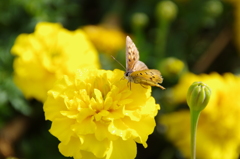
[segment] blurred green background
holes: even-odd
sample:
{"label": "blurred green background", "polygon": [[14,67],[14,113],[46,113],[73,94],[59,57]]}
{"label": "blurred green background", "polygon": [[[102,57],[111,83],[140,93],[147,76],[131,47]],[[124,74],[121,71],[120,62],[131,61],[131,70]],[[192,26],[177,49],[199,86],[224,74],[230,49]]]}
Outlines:
{"label": "blurred green background", "polygon": [[[171,4],[166,3],[162,5],[161,0],[61,0],[34,0],[30,1],[26,0],[13,0],[7,1],[2,0],[0,3],[0,114],[0,158],[4,158],[10,154],[18,158],[50,159],[57,158],[66,158],[58,152],[58,140],[48,132],[51,122],[45,121],[41,103],[33,99],[29,100],[25,99],[22,93],[15,85],[12,79],[13,75],[13,55],[11,55],[10,50],[14,43],[15,38],[22,33],[32,33],[37,23],[43,21],[61,23],[66,29],[73,30],[89,25],[96,25],[103,24],[120,29],[124,34],[134,36],[133,40],[140,51],[141,59],[151,68],[159,69],[162,73],[164,78],[163,86],[166,88],[171,87],[177,84],[179,79],[184,72],[190,71],[194,73],[209,73],[214,71],[219,73],[230,72],[238,74],[240,70],[239,47],[240,46],[238,26],[237,10],[239,5],[239,1],[227,1],[213,0],[209,1],[201,0],[173,0]],[[183,158],[181,154],[164,136],[155,132],[148,138],[148,148],[144,149],[140,144],[138,147],[137,159],[154,159],[161,158],[166,159]],[[123,69],[115,61],[111,59],[110,54],[106,54],[103,50],[99,50],[99,55],[103,69],[112,69],[116,68]],[[166,105],[170,102],[164,101],[164,92],[160,92],[157,88],[153,88],[153,95],[161,106],[160,114],[171,111]],[[125,53],[125,45],[122,48],[112,53],[120,62],[124,64]],[[98,40],[112,40],[102,37]],[[169,65],[177,68],[168,68]]]}

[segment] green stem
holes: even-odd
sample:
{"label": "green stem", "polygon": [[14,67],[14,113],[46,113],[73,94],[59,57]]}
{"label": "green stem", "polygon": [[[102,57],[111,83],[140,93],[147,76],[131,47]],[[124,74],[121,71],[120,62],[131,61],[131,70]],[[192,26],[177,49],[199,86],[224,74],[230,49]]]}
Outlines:
{"label": "green stem", "polygon": [[196,157],[196,140],[197,128],[198,120],[200,115],[200,111],[191,110],[190,108],[191,120],[191,159],[195,159]]}
{"label": "green stem", "polygon": [[169,21],[165,20],[161,20],[158,24],[157,32],[156,43],[155,49],[155,53],[159,58],[163,58],[165,57],[166,43],[169,30],[169,25],[170,25]]}

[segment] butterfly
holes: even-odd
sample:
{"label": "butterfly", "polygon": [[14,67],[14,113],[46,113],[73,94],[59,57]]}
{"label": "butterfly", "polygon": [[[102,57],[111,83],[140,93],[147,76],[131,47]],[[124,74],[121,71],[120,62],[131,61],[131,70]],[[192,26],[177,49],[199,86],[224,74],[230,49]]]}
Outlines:
{"label": "butterfly", "polygon": [[139,61],[139,53],[135,45],[129,36],[127,36],[126,39],[126,71],[124,76],[130,83],[130,89],[131,87],[131,82],[133,82],[137,84],[141,84],[143,86],[154,86],[158,87],[162,89],[166,89],[158,83],[163,83],[163,79],[160,72],[158,70],[152,69],[148,69],[148,68],[145,63],[144,63],[141,61]]}

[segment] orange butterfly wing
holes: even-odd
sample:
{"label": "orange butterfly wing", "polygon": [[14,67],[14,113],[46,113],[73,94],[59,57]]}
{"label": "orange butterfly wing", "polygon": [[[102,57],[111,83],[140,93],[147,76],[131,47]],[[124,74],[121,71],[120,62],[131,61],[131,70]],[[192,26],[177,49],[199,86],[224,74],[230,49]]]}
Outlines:
{"label": "orange butterfly wing", "polygon": [[160,83],[162,83],[163,79],[159,71],[154,69],[146,69],[148,70],[136,71],[132,73],[131,73],[130,77],[131,77],[133,82],[137,84],[147,85],[154,86],[158,87],[162,89],[166,89],[164,87],[159,84]]}
{"label": "orange butterfly wing", "polygon": [[137,62],[138,60],[139,62],[139,53],[135,45],[129,36],[127,36],[126,39],[126,72],[132,72],[134,67]]}

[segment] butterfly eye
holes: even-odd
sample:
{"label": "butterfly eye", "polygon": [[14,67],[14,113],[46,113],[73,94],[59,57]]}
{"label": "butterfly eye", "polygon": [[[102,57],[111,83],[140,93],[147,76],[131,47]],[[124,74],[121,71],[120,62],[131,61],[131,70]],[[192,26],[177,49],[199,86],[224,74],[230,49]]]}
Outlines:
{"label": "butterfly eye", "polygon": [[130,74],[134,71],[127,71],[125,74],[126,78],[128,76],[130,76]]}

